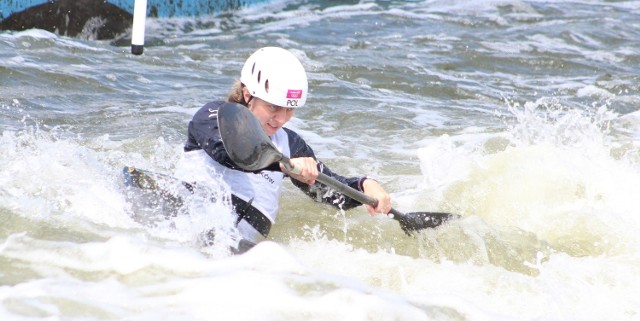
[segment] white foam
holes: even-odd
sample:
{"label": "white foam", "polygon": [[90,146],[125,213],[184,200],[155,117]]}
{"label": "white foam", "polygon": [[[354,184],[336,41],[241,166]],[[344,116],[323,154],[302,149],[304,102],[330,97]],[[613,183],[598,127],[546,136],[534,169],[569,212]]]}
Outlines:
{"label": "white foam", "polygon": [[1,37],[16,38],[23,38],[23,37],[39,39],[55,39],[59,37],[57,35],[48,31],[40,29],[27,29],[27,30],[11,33],[13,34],[5,34],[7,33],[0,34]]}
{"label": "white foam", "polygon": [[602,108],[596,111],[596,116],[586,116],[572,110],[564,111],[531,111],[536,105],[530,103],[518,117],[519,121],[508,135],[501,138],[511,141],[504,149],[485,154],[476,134],[473,140],[465,140],[463,135],[454,139],[445,136],[430,142],[419,152],[424,179],[424,193],[439,195],[439,203],[454,204],[452,211],[480,217],[492,225],[514,226],[534,233],[557,249],[575,255],[614,255],[636,251],[640,240],[633,231],[640,225],[634,210],[640,204],[633,187],[640,179],[640,167],[623,159],[617,159],[611,156],[611,145],[607,124],[615,115]]}
{"label": "white foam", "polygon": [[580,97],[590,97],[595,96],[599,98],[606,99],[615,97],[615,95],[614,95],[605,89],[592,85],[588,85],[578,90],[576,94]]}
{"label": "white foam", "polygon": [[17,133],[4,131],[2,138],[4,148],[0,156],[2,175],[10,188],[8,194],[0,195],[7,206],[30,218],[46,220],[57,217],[67,219],[72,217],[88,219],[95,223],[121,227],[130,226],[132,222],[123,212],[125,202],[122,196],[114,187],[114,180],[105,173],[103,165],[99,163],[98,156],[89,149],[71,141],[57,139],[53,136],[40,131],[34,133],[24,132]]}

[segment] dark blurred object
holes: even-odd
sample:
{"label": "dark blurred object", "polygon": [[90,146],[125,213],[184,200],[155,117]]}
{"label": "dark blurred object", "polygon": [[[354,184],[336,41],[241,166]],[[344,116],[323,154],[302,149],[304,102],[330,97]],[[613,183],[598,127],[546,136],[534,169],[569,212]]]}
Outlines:
{"label": "dark blurred object", "polygon": [[114,5],[101,0],[59,0],[32,7],[28,9],[11,15],[0,22],[0,29],[21,31],[34,28],[46,30],[63,36],[78,37],[95,40],[113,39],[131,29],[133,16],[128,12]]}

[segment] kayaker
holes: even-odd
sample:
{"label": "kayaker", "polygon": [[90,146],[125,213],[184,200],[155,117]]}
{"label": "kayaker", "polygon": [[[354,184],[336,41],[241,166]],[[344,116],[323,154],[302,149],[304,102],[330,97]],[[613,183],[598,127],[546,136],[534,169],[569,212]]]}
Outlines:
{"label": "kayaker", "polygon": [[[233,206],[238,216],[237,227],[244,238],[252,242],[257,242],[261,235],[266,238],[272,225],[275,221],[279,206],[279,198],[284,177],[289,176],[294,184],[312,198],[346,210],[363,204],[336,192],[328,193],[329,189],[316,180],[320,171],[378,200],[378,205],[375,209],[366,204],[369,214],[388,213],[391,208],[390,196],[377,181],[366,177],[343,177],[331,171],[327,166],[317,159],[311,147],[295,132],[283,126],[294,116],[296,109],[304,106],[308,96],[308,83],[306,73],[300,61],[288,50],[276,47],[265,47],[258,50],[247,59],[241,71],[240,78],[233,86],[226,101],[215,101],[207,103],[196,112],[188,126],[188,139],[184,147],[185,152],[182,161],[189,163],[189,168],[200,168],[199,180],[224,180],[231,189]],[[265,132],[282,154],[290,158],[292,166],[301,170],[301,174],[297,175],[287,171],[280,163],[274,163],[269,168],[256,172],[246,172],[233,163],[223,145],[217,123],[217,111],[220,106],[231,102],[247,106],[259,121]]]}

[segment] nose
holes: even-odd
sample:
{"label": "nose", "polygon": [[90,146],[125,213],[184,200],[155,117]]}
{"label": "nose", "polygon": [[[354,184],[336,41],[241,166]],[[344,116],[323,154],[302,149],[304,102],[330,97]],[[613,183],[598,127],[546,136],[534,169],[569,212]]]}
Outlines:
{"label": "nose", "polygon": [[274,113],[273,119],[277,121],[280,124],[286,122],[287,116],[287,112],[286,108],[278,108]]}

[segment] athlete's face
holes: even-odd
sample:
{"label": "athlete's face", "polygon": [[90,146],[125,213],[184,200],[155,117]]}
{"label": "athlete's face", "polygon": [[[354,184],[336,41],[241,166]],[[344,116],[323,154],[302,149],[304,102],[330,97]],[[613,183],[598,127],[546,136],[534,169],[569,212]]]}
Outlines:
{"label": "athlete's face", "polygon": [[[249,108],[256,117],[257,118],[266,134],[271,137],[278,130],[293,117],[295,110],[294,108],[288,108],[274,105],[254,96],[249,103]],[[245,100],[249,100],[247,96]]]}

